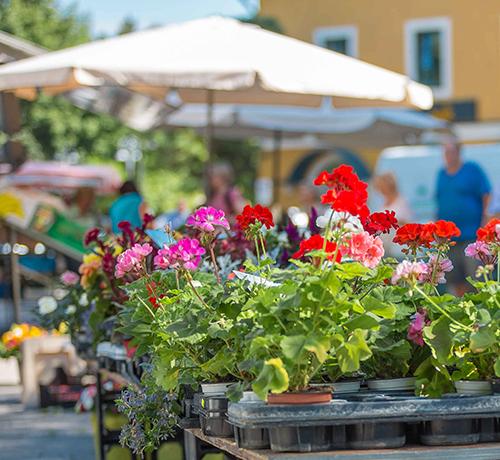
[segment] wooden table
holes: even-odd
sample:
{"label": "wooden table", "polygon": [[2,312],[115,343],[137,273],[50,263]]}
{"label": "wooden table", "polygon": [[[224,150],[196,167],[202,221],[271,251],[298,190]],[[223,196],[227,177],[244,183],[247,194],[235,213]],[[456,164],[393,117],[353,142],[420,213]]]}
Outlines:
{"label": "wooden table", "polygon": [[269,450],[252,451],[238,448],[234,440],[230,438],[221,438],[205,436],[200,429],[184,429],[185,449],[185,460],[198,460],[196,444],[202,441],[215,447],[232,457],[242,460],[414,460],[500,460],[500,443],[488,443],[464,446],[435,447],[419,446],[412,446],[396,449],[362,450],[353,450],[306,453],[275,453]]}

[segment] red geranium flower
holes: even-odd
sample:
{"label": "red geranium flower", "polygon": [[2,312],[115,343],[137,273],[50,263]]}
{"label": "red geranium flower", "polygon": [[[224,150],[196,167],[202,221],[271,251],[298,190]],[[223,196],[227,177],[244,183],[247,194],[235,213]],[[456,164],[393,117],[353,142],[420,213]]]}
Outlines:
{"label": "red geranium flower", "polygon": [[[298,251],[293,254],[292,258],[296,259],[300,259],[312,252],[318,250],[322,250],[324,245],[324,239],[321,235],[317,234],[307,239],[300,242],[300,246]],[[327,241],[325,251],[327,255],[327,259],[332,261],[335,256],[336,251],[337,252],[336,259],[337,262],[340,262],[342,255],[341,257],[340,251],[337,251],[337,245],[333,242]]]}
{"label": "red geranium flower", "polygon": [[421,246],[429,247],[429,246],[432,241],[427,232],[424,232],[424,225],[416,223],[409,223],[411,224],[406,224],[396,230],[396,234],[393,240],[396,243],[402,245],[407,245],[415,249]]}
{"label": "red geranium flower", "polygon": [[322,186],[332,187],[336,184],[335,183],[334,179],[332,175],[326,171],[322,171],[316,178],[313,182],[315,184],[313,185]]}
{"label": "red geranium flower", "polygon": [[496,230],[497,225],[500,225],[500,218],[494,218],[489,221],[486,225],[478,229],[476,234],[478,240],[483,241],[488,243],[496,241],[498,239],[500,239]]}
{"label": "red geranium flower", "polygon": [[271,211],[266,207],[257,204],[254,208],[248,205],[245,206],[242,213],[235,217],[242,231],[246,232],[252,224],[259,223],[267,227],[268,229],[273,227],[274,225],[273,217]]}
{"label": "red geranium flower", "polygon": [[84,245],[87,246],[91,243],[97,241],[99,236],[100,230],[99,228],[93,228],[89,230],[85,233],[84,240]]}
{"label": "red geranium flower", "polygon": [[425,224],[422,231],[425,235],[424,236],[427,240],[431,241],[435,240],[439,244],[446,242],[450,240],[454,237],[458,237],[461,233],[455,223],[448,221],[442,220],[438,220],[438,221]]}
{"label": "red geranium flower", "polygon": [[366,190],[362,188],[351,190],[343,190],[337,193],[333,190],[330,190],[322,196],[322,204],[330,204],[332,209],[339,212],[347,212],[355,216],[359,216],[361,220],[365,220],[369,214],[369,210],[366,204],[368,196]]}
{"label": "red geranium flower", "polygon": [[369,211],[366,205],[368,196],[367,191],[367,184],[359,179],[351,165],[341,165],[330,173],[324,171],[318,175],[314,182],[315,185],[325,185],[330,188],[322,197],[322,203],[330,205],[335,211],[346,212],[359,216],[364,220],[368,216]]}
{"label": "red geranium flower", "polygon": [[395,212],[393,211],[386,210],[383,212],[377,212],[370,214],[364,223],[364,227],[366,231],[372,235],[384,233],[389,233],[392,228],[397,229],[398,227],[398,222],[395,216]]}

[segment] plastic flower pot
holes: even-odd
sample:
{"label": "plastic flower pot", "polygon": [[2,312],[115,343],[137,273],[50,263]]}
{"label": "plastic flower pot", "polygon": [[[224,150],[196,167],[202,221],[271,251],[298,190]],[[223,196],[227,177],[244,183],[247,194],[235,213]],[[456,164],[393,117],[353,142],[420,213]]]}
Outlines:
{"label": "plastic flower pot", "polygon": [[277,452],[309,452],[326,451],[334,449],[344,449],[346,445],[345,426],[306,426],[300,427],[277,427],[269,429],[269,434],[271,450]]}
{"label": "plastic flower pot", "polygon": [[487,381],[476,381],[462,380],[454,382],[455,388],[458,394],[471,395],[479,396],[484,395],[492,395],[493,391],[491,382]]}
{"label": "plastic flower pot", "polygon": [[234,426],[234,436],[238,447],[241,448],[253,450],[266,449],[270,447],[268,430],[263,428],[241,428]]}
{"label": "plastic flower pot", "polygon": [[480,422],[480,442],[500,442],[500,417],[495,418],[480,419],[479,424]]}
{"label": "plastic flower pot", "polygon": [[457,420],[435,420],[422,422],[420,429],[420,442],[425,445],[434,446],[464,445],[478,443],[480,438],[479,423],[477,419],[461,419]]}
{"label": "plastic flower pot", "polygon": [[[234,426],[234,436],[238,447],[253,450],[265,449],[269,448],[269,436],[267,428],[242,428]],[[251,391],[245,391],[240,402],[257,403],[262,402],[255,392]]]}
{"label": "plastic flower pot", "polygon": [[380,392],[389,393],[404,392],[413,393],[415,389],[415,385],[416,379],[413,377],[404,377],[406,378],[384,379],[368,380],[367,383],[369,390]]}
{"label": "plastic flower pot", "polygon": [[204,395],[225,395],[227,390],[232,383],[228,382],[224,382],[226,383],[202,383],[201,386],[201,390]]}
{"label": "plastic flower pot", "polygon": [[357,393],[360,391],[361,384],[361,380],[355,380],[351,381],[346,381],[336,382],[332,383],[334,396],[339,395]]}
{"label": "plastic flower pot", "polygon": [[[330,387],[334,397],[341,395],[357,393],[360,391],[361,384],[361,380],[344,380],[346,381],[335,382],[330,384],[326,384],[327,387]],[[314,383],[310,384],[310,388],[321,388],[321,387],[325,388],[325,383]]]}
{"label": "plastic flower pot", "polygon": [[332,394],[330,390],[324,390],[319,388],[315,391],[303,392],[291,392],[275,394],[276,393],[269,393],[267,400],[268,404],[273,405],[297,405],[320,404],[329,403],[332,398]]}
{"label": "plastic flower pot", "polygon": [[241,400],[243,402],[252,402],[250,401],[256,402],[260,402],[261,400],[255,392],[251,391],[244,391]]}
{"label": "plastic flower pot", "polygon": [[356,449],[398,448],[404,446],[406,442],[406,435],[405,424],[400,422],[370,422],[351,425],[346,425],[347,441],[348,448]]}
{"label": "plastic flower pot", "polygon": [[225,396],[215,395],[208,396],[204,395],[201,399],[201,406],[199,410],[200,423],[203,433],[208,436],[223,437],[233,437],[233,428],[227,420],[228,399]]}

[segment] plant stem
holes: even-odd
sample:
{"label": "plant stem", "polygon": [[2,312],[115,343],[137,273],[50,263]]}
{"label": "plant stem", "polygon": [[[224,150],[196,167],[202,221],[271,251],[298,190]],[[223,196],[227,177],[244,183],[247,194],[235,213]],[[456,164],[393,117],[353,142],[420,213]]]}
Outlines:
{"label": "plant stem", "polygon": [[321,261],[320,265],[322,265],[326,257],[326,247],[330,231],[333,218],[334,211],[332,210],[331,209],[331,214],[326,227],[325,232],[322,251],[323,249],[323,253],[321,256]]}
{"label": "plant stem", "polygon": [[209,246],[209,250],[211,258],[214,268],[214,273],[216,277],[218,283],[221,283],[221,280],[215,255],[214,250],[214,245],[212,242]]}
{"label": "plant stem", "polygon": [[461,327],[461,328],[472,332],[474,329],[469,326],[467,326],[451,317],[446,311],[435,302],[422,290],[417,286],[415,286],[415,289],[432,305],[453,323]]}
{"label": "plant stem", "polygon": [[262,254],[264,258],[267,258],[267,253],[264,241],[262,234],[263,233],[259,233],[259,238],[262,250]]}
{"label": "plant stem", "polygon": [[146,308],[152,317],[154,320],[155,318],[155,317],[154,313],[147,304],[142,298],[138,296],[138,298],[141,302]]}
{"label": "plant stem", "polygon": [[197,290],[192,282],[192,278],[190,274],[188,273],[186,273],[186,278],[193,292],[197,298],[205,308],[210,308],[203,299]]}
{"label": "plant stem", "polygon": [[431,275],[431,282],[434,286],[435,281],[436,280],[434,280],[437,268],[440,262],[441,252],[441,250],[438,250],[438,252],[436,258]]}
{"label": "plant stem", "polygon": [[261,259],[260,254],[258,238],[256,237],[254,237],[254,243],[257,255],[258,264],[260,264]]}

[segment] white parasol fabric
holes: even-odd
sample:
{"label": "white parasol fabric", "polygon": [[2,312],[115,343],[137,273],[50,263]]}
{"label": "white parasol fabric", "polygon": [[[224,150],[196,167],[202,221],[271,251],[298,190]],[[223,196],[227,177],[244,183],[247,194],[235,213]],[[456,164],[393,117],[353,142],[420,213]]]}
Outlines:
{"label": "white parasol fabric", "polygon": [[[275,132],[280,132],[281,136],[289,138],[312,134],[323,140],[340,147],[356,148],[383,148],[396,145],[414,144],[420,142],[422,137],[430,132],[447,130],[448,125],[446,121],[438,119],[428,114],[404,108],[354,108],[336,109],[270,106],[216,104],[213,108],[212,121],[215,135],[220,138],[269,137]],[[204,104],[186,104],[166,117],[165,126],[170,128],[187,127],[201,130],[207,125],[207,112]]]}
{"label": "white parasol fabric", "polygon": [[224,103],[280,104],[310,106],[320,106],[322,96],[334,96],[333,102],[336,107],[352,103],[352,99],[362,100],[364,105],[370,102],[377,106],[383,103],[429,109],[434,101],[429,87],[412,81],[405,76],[326,49],[228,18],[212,17],[123,35],[37,56],[3,66],[0,70],[0,90],[15,92],[19,97],[34,98],[39,88],[53,95],[78,88],[116,85],[163,100],[175,89],[183,102],[207,102],[207,90],[214,93],[215,102]]}

